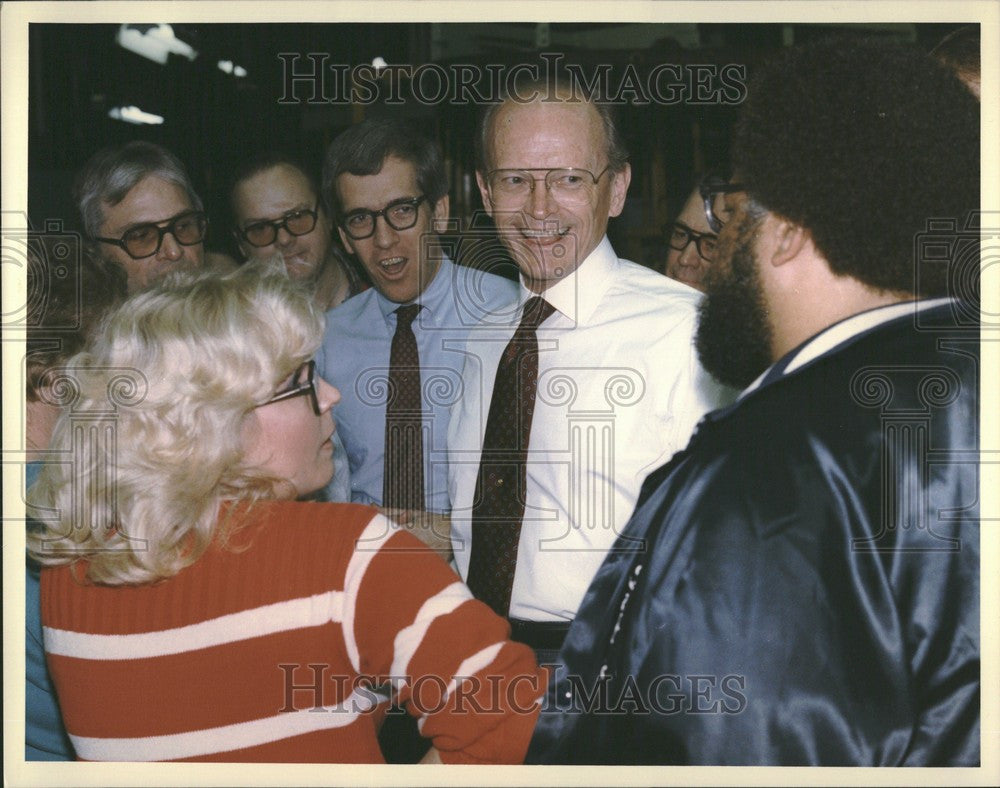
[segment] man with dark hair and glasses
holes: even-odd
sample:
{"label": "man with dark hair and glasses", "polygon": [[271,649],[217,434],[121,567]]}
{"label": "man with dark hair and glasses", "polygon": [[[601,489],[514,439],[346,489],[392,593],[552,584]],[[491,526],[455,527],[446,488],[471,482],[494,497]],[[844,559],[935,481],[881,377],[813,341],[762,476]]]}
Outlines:
{"label": "man with dark hair and glasses", "polygon": [[715,254],[718,235],[710,227],[706,218],[702,196],[697,184],[687,199],[674,222],[666,228],[667,242],[669,247],[664,268],[665,275],[703,292],[705,288],[704,281]]}
{"label": "man with dark hair and glasses", "polygon": [[[202,204],[183,165],[174,154],[158,145],[144,141],[133,141],[122,145],[103,149],[90,158],[77,175],[74,191],[85,233],[99,256],[121,267],[126,272],[128,292],[132,293],[145,288],[172,271],[196,269],[206,264],[205,240],[207,221]],[[225,255],[213,255],[210,263],[224,267],[232,264]]]}
{"label": "man with dark hair and glasses", "polygon": [[707,415],[684,450],[648,477],[626,530],[598,572],[569,634],[528,757],[529,762],[704,765],[973,766],[980,765],[980,507],[978,414],[980,382],[980,117],[978,101],[953,73],[916,49],[882,39],[837,39],[786,50],[756,71],[734,132],[732,182],[703,184],[706,219],[720,238],[699,315],[697,350],[708,371],[744,390],[734,406]]}
{"label": "man with dark hair and glasses", "polygon": [[247,259],[262,259],[280,255],[290,276],[308,283],[314,290],[315,303],[326,311],[366,288],[363,280],[333,241],[333,226],[315,179],[301,163],[282,153],[268,153],[254,158],[242,165],[236,173],[230,192],[231,203],[235,224],[233,232],[240,249]]}
{"label": "man with dark hair and glasses", "polygon": [[[447,438],[452,404],[463,396],[461,381],[465,342],[474,326],[515,300],[514,283],[486,271],[452,263],[436,229],[448,218],[449,202],[442,152],[436,140],[410,121],[373,117],[344,131],[328,146],[323,167],[323,194],[332,208],[343,245],[356,256],[374,287],[328,312],[323,344],[317,356],[318,372],[343,393],[335,418],[349,458],[352,501],[375,505],[445,557],[450,555],[450,518],[452,502],[447,483]],[[379,736],[388,762],[414,762],[426,748],[408,718],[391,713]]]}
{"label": "man with dark hair and glasses", "polygon": [[317,358],[321,375],[343,392],[336,416],[350,462],[353,501],[382,506],[400,521],[419,519],[424,511],[433,515],[433,525],[418,533],[444,553],[449,551],[447,520],[452,505],[447,483],[446,439],[452,403],[461,396],[462,346],[475,323],[514,300],[514,283],[488,272],[452,263],[436,231],[449,215],[447,182],[440,145],[421,128],[402,119],[371,118],[344,131],[328,146],[323,169],[323,191],[335,214],[341,241],[357,258],[374,287],[328,313],[324,343]]}

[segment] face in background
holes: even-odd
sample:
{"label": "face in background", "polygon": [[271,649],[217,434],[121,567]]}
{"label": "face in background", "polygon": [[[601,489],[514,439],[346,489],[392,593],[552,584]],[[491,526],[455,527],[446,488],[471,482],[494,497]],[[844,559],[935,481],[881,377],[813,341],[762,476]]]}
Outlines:
{"label": "face in background", "polygon": [[[278,497],[288,499],[305,496],[325,486],[334,473],[332,435],[335,429],[330,409],[341,398],[338,390],[322,379],[316,377],[317,394],[321,415],[316,415],[309,395],[297,396],[262,405],[249,412],[245,420],[243,429],[244,463],[282,482],[278,486]],[[292,375],[277,386],[276,391],[287,389],[292,383]]]}
{"label": "face in background", "polygon": [[[627,165],[621,173],[604,172],[584,203],[569,206],[557,203],[541,179],[545,173],[530,173],[537,178],[533,190],[521,204],[505,204],[503,200],[493,201],[486,180],[487,173],[476,173],[485,209],[494,219],[501,239],[519,266],[525,285],[534,292],[540,293],[573,272],[601,241],[606,231],[608,219],[621,213],[630,179],[630,170]],[[575,101],[537,102],[527,104],[507,103],[494,116],[491,130],[490,169],[579,168],[598,176],[608,165],[607,142],[601,117],[591,104]]]}
{"label": "face in background", "polygon": [[739,211],[720,233],[717,255],[705,280],[707,295],[700,305],[696,344],[701,364],[720,382],[741,389],[753,382],[771,363],[772,332],[755,249],[755,236],[761,221]]}
{"label": "face in background", "polygon": [[233,204],[237,227],[241,230],[256,222],[279,220],[298,211],[317,211],[316,223],[312,230],[304,235],[296,236],[283,227],[278,229],[274,243],[261,247],[253,246],[237,233],[237,239],[241,250],[247,259],[268,259],[280,254],[291,279],[314,282],[318,279],[327,261],[332,237],[332,225],[321,205],[317,207],[318,199],[305,174],[292,165],[282,163],[255,174],[237,184],[233,191]]}
{"label": "face in background", "polygon": [[[386,298],[396,303],[406,303],[414,300],[429,285],[440,265],[439,259],[425,258],[423,237],[432,231],[434,219],[445,220],[448,215],[449,201],[446,194],[432,207],[427,199],[419,204],[416,225],[406,230],[395,230],[382,215],[375,219],[375,231],[369,238],[353,239],[340,226],[339,231],[344,245],[353,251],[366,270],[373,285]],[[346,172],[337,177],[335,185],[343,216],[359,209],[379,211],[395,201],[419,197],[423,194],[417,181],[416,169],[413,163],[390,155],[385,160],[380,171],[373,175],[354,175]]]}
{"label": "face in background", "polygon": [[[138,182],[117,205],[102,204],[104,219],[99,231],[100,236],[108,238],[121,238],[126,231],[140,224],[153,223],[162,226],[181,214],[195,209],[184,189],[178,185],[154,175],[149,175]],[[104,243],[100,244],[101,255],[124,268],[127,278],[127,289],[130,294],[144,289],[173,271],[198,269],[204,265],[204,243],[182,246],[172,234],[168,233],[163,236],[160,248],[155,254],[139,259],[133,259],[121,247]]]}
{"label": "face in background", "polygon": [[[689,235],[687,244],[681,251],[669,246],[668,250],[665,271],[667,276],[704,292],[705,288],[704,281],[711,262],[699,253],[698,242]],[[682,229],[709,236],[701,240],[701,251],[713,257],[717,239],[709,226],[705,215],[703,199],[696,188],[685,203],[681,212],[675,220],[675,224],[683,225]],[[676,227],[674,234],[678,235]]]}

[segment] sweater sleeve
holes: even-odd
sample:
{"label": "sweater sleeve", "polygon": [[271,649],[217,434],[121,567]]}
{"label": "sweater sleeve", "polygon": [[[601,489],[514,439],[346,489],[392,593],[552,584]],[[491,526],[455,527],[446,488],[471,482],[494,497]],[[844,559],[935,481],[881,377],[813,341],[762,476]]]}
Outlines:
{"label": "sweater sleeve", "polygon": [[421,732],[440,751],[442,761],[453,763],[520,763],[526,751],[545,689],[546,674],[539,669],[529,647],[509,641],[509,625],[471,594],[445,562],[410,534],[396,529],[381,514],[372,519],[358,539],[345,578],[344,632],[348,654],[359,674],[374,685],[390,682],[397,698],[417,720]]}

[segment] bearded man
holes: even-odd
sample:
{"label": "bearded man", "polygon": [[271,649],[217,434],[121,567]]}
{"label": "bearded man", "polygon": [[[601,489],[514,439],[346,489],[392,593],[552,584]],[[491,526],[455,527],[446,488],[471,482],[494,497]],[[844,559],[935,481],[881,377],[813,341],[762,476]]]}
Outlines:
{"label": "bearded man", "polygon": [[[705,417],[685,450],[647,478],[632,519],[592,583],[565,641],[527,761],[547,763],[659,763],[735,765],[978,765],[980,755],[979,514],[978,506],[979,254],[961,246],[968,215],[979,206],[979,105],[954,74],[921,53],[882,41],[840,41],[785,52],[757,75],[742,111],[733,145],[734,182],[704,187],[707,220],[720,237],[696,334],[700,359],[718,380],[745,388],[736,404]],[[920,255],[922,236],[950,226],[952,235]]]}

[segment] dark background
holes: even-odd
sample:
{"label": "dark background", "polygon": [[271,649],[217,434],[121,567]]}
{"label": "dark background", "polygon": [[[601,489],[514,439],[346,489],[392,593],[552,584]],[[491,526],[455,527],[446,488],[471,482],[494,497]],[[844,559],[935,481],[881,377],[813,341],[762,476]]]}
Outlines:
{"label": "dark background", "polygon": [[[243,159],[261,149],[280,148],[297,154],[319,171],[325,146],[344,128],[371,113],[392,112],[420,118],[435,130],[444,146],[451,185],[452,217],[464,231],[482,206],[475,185],[472,141],[478,109],[472,102],[426,104],[409,99],[400,106],[327,100],[336,94],[337,77],[328,71],[326,95],[310,102],[310,85],[299,83],[287,97],[286,68],[279,54],[297,55],[296,72],[312,69],[309,53],[326,53],[326,65],[362,66],[379,55],[390,64],[470,65],[540,63],[540,53],[558,53],[590,74],[600,64],[610,65],[609,83],[618,86],[630,69],[643,80],[659,64],[744,65],[751,76],[755,66],[781,47],[832,34],[877,35],[910,42],[927,51],[957,24],[803,25],[584,23],[234,24],[172,24],[176,36],[199,52],[193,61],[173,54],[164,66],[126,50],[116,43],[117,24],[32,24],[29,29],[29,218],[35,229],[56,218],[69,230],[80,229],[70,190],[75,171],[101,146],[146,138],[170,148],[184,161],[212,219],[208,247],[238,256],[230,237],[226,195],[230,173]],[[663,226],[673,218],[690,190],[697,172],[726,168],[729,141],[738,106],[716,99],[700,102],[690,95],[669,105],[658,102],[622,106],[620,120],[631,155],[633,177],[625,212],[608,229],[618,254],[657,267],[664,257]],[[110,119],[109,108],[130,104],[166,118],[161,126],[138,126]],[[242,80],[217,68],[218,60],[230,60],[248,70]]]}

